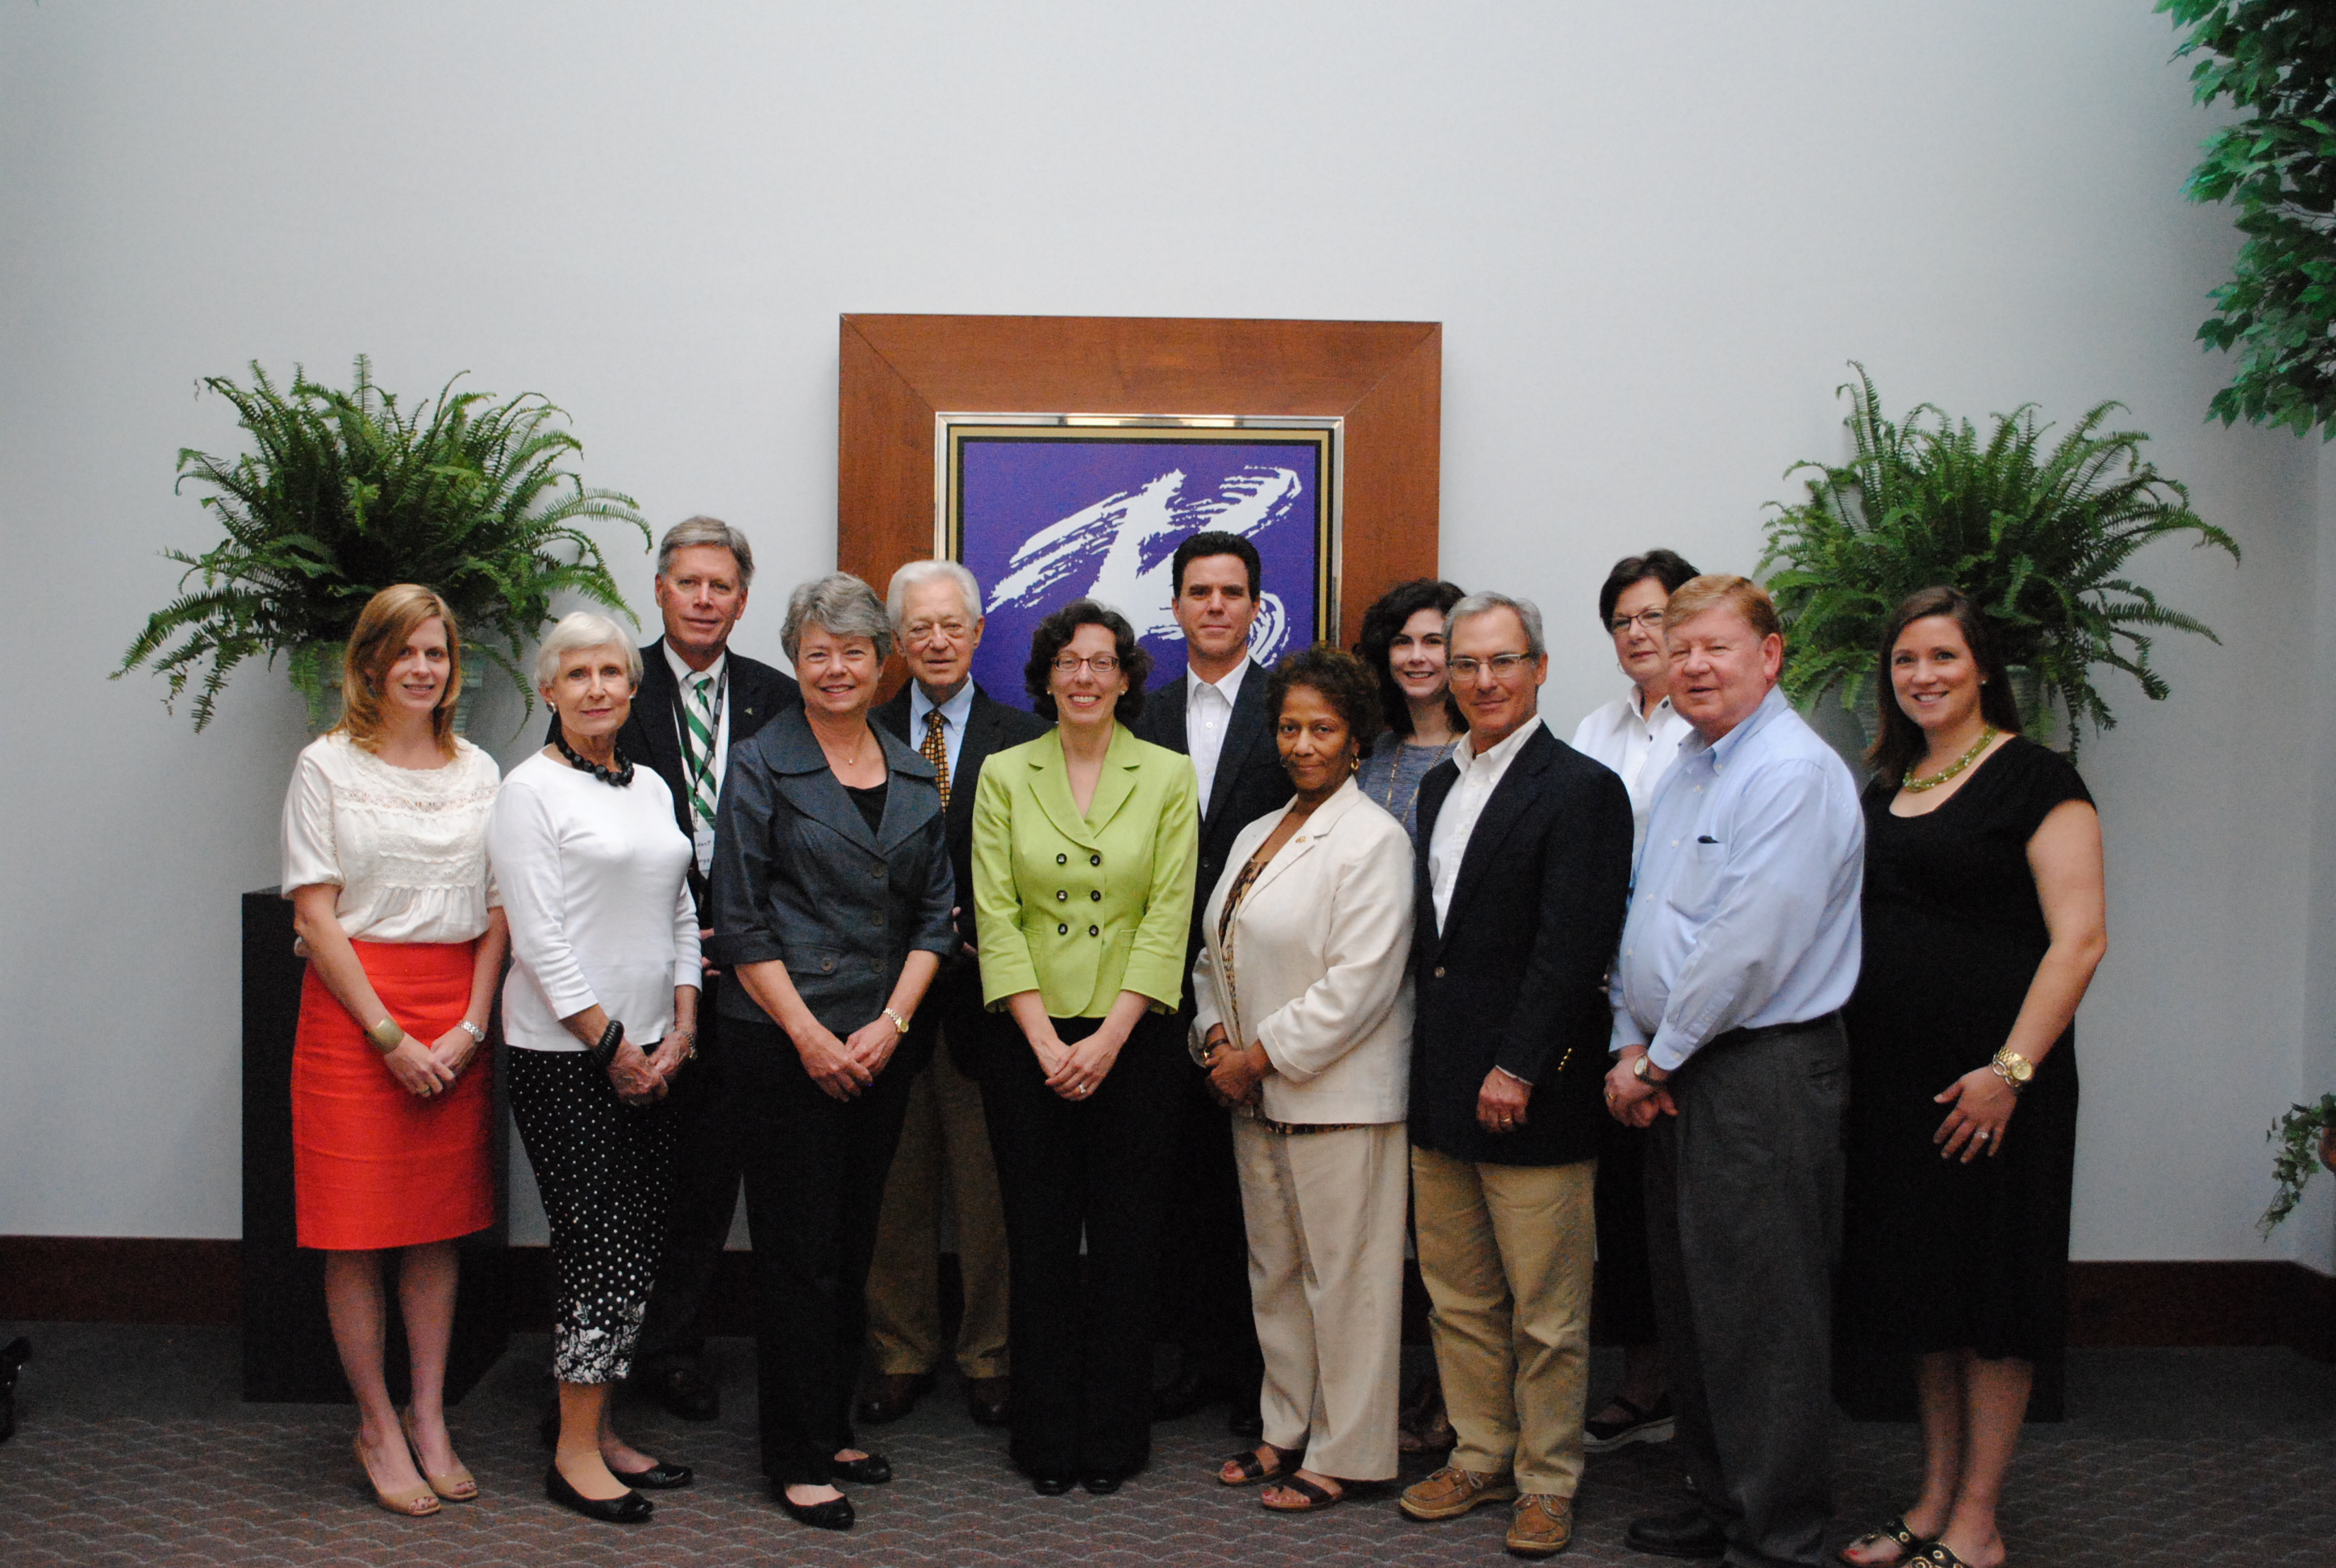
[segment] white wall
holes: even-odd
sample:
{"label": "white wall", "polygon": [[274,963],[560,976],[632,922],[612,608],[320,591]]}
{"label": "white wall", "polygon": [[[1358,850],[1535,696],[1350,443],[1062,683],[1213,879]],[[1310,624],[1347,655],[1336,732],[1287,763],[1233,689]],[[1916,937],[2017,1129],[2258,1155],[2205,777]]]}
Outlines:
{"label": "white wall", "polygon": [[[545,390],[573,412],[591,481],[631,491],[659,524],[706,509],[754,533],[768,586],[741,646],[774,657],[776,589],[832,561],[837,314],[852,310],[1426,318],[1445,323],[1444,570],[1536,595],[1561,633],[1548,706],[1567,723],[1616,684],[1592,618],[1594,587],[1616,555],[1661,541],[1710,568],[1748,569],[1788,463],[1840,450],[1835,383],[1862,357],[1894,409],[1924,398],[1977,415],[2033,398],[2063,420],[2111,395],[2249,554],[2244,568],[2166,548],[2137,570],[2224,633],[2225,646],[2166,646],[2173,703],[2117,696],[2126,723],[2084,756],[2108,823],[2115,945],[2082,1024],[2087,1094],[2075,1245],[2083,1258],[2248,1258],[2266,1185],[2262,1126],[2330,1071],[2305,984],[2328,993],[2336,807],[2296,782],[2336,750],[2324,722],[2295,723],[2288,679],[2307,647],[2336,664],[2336,607],[2312,446],[2200,423],[2223,369],[2190,336],[2234,246],[2227,215],[2179,200],[2201,135],[2166,23],[2138,0],[1922,5],[1202,4],[1162,6],[28,5],[0,7],[0,550],[16,590],[0,633],[11,758],[0,939],[0,1232],[231,1235],[238,1229],[236,893],[275,881],[274,823],[300,716],[279,676],[243,676],[205,735],[162,713],[154,682],[101,678],[176,575],[155,551],[211,537],[192,499],[170,492],[177,447],[233,448],[229,413],[194,383],[258,359],[339,377],[362,349],[385,385],[418,394],[460,369],[492,391]],[[2319,1203],[2278,1244],[2325,1263],[2331,1211]],[[646,602],[647,560],[625,545],[624,582]]]}

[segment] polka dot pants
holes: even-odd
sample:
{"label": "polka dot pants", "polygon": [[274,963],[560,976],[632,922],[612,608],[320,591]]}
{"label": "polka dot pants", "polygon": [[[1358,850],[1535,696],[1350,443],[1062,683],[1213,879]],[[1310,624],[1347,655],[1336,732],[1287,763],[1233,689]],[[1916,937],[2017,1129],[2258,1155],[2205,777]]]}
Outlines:
{"label": "polka dot pants", "polygon": [[672,1144],[671,1123],[662,1105],[636,1110],[621,1104],[605,1074],[584,1053],[521,1049],[509,1052],[508,1085],[511,1105],[548,1214],[557,1294],[553,1373],[562,1383],[603,1384],[625,1378],[646,1310],[665,1230]]}

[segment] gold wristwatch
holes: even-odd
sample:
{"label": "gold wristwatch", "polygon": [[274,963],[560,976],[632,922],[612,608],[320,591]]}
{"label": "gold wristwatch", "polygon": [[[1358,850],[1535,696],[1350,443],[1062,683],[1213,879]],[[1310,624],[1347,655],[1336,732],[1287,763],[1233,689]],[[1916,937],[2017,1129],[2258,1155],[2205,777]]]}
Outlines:
{"label": "gold wristwatch", "polygon": [[2034,1064],[2008,1047],[1999,1048],[1990,1065],[1991,1069],[2012,1091],[2016,1096],[2023,1092],[2032,1080],[2035,1070]]}
{"label": "gold wristwatch", "polygon": [[888,1006],[882,1009],[882,1015],[892,1020],[898,1036],[905,1036],[909,1031],[910,1027],[909,1019]]}

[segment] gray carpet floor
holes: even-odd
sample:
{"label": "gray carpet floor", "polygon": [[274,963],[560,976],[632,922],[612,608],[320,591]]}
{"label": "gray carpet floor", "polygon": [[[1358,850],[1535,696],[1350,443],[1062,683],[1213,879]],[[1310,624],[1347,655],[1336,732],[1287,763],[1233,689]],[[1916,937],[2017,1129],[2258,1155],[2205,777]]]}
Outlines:
{"label": "gray carpet floor", "polygon": [[[173,1568],[199,1564],[1238,1564],[1485,1563],[1501,1561],[1504,1507],[1436,1526],[1408,1523],[1388,1501],[1351,1504],[1309,1518],[1267,1517],[1253,1494],[1214,1485],[1212,1462],[1234,1447],[1217,1409],[1158,1427],[1153,1466],[1114,1497],[1038,1498],[1006,1465],[1003,1434],[973,1427],[946,1386],[906,1420],[863,1435],[893,1459],[899,1480],[856,1492],[861,1524],[849,1536],[803,1531],[775,1511],[755,1473],[749,1345],[723,1341],[724,1418],[706,1427],[675,1422],[646,1405],[619,1406],[625,1430],[642,1448],[696,1466],[697,1486],[660,1497],[654,1520],[632,1529],[585,1523],[543,1501],[534,1425],[544,1394],[545,1341],[522,1336],[450,1422],[484,1495],[425,1521],[400,1521],[371,1506],[346,1446],[353,1423],[346,1407],[241,1404],[235,1329],[28,1325],[37,1353],[20,1387],[20,1435],[0,1448],[0,1565],[13,1568]],[[2015,1564],[2336,1564],[2336,1370],[2278,1349],[2078,1351],[2071,1357],[2068,1421],[2029,1427],[2007,1500],[2004,1525]],[[1653,1565],[1621,1542],[1630,1516],[1677,1503],[1679,1484],[1663,1446],[1640,1445],[1591,1462],[1569,1563]],[[1918,1452],[1911,1426],[1843,1423],[1835,1488],[1844,1524],[1868,1524],[1911,1501]]]}

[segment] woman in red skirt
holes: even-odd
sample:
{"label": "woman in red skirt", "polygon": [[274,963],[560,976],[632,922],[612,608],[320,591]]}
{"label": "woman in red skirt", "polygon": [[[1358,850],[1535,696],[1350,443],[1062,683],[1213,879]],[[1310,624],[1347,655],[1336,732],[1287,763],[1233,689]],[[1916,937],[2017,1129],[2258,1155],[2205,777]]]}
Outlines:
{"label": "woman in red skirt", "polygon": [[[443,1387],[457,1289],[455,1239],[487,1227],[493,1218],[490,1155],[492,1070],[479,1051],[509,940],[490,881],[484,833],[501,777],[492,758],[453,733],[461,680],[458,627],[447,605],[431,589],[410,584],[385,589],[365,606],[347,644],[343,720],[301,753],[285,806],[283,886],[307,963],[294,1055],[292,1100],[297,1243],[326,1251],[326,1299],[337,1348],[362,1418],[354,1450],[382,1507],[417,1517],[476,1495],[476,1484],[454,1454],[443,1415]],[[411,1367],[412,1403],[401,1419],[384,1381],[384,1255],[394,1251]]]}

